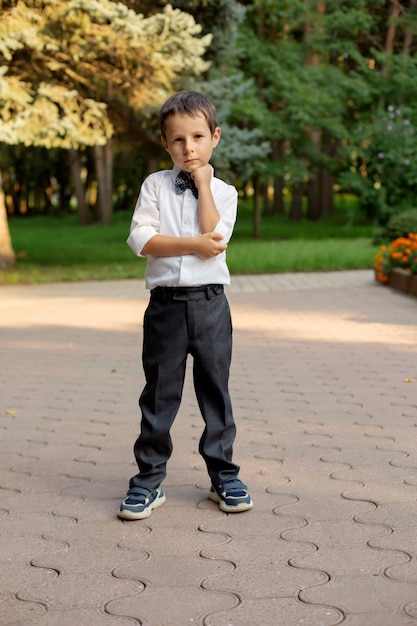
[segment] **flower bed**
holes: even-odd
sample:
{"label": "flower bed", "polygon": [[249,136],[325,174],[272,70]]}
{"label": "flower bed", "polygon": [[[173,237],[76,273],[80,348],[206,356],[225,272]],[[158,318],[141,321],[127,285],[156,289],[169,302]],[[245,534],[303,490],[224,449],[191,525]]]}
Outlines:
{"label": "flower bed", "polygon": [[387,284],[393,287],[417,296],[417,233],[409,233],[408,237],[400,237],[394,240],[388,245],[383,245],[375,256],[374,261],[375,277],[377,281]]}

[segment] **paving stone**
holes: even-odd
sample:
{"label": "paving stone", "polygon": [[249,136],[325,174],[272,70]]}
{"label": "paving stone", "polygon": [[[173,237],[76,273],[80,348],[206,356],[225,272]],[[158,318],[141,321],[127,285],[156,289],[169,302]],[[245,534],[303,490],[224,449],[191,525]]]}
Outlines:
{"label": "paving stone", "polygon": [[277,626],[313,625],[398,626],[417,623],[415,525],[417,449],[417,384],[403,381],[417,377],[415,355],[417,336],[416,300],[375,284],[371,271],[248,277],[234,277],[228,292],[234,323],[234,352],[230,386],[238,432],[234,453],[255,502],[255,509],[240,515],[226,515],[207,496],[211,484],[197,446],[204,426],[192,387],[192,358],[188,364],[183,401],[172,431],[174,448],[164,486],[168,501],[145,520],[124,523],[115,514],[136,469],[132,447],[139,430],[138,396],[144,383],[140,360],[142,319],[148,296],[142,280],[0,287],[0,357],[7,365],[0,379],[0,503],[2,588],[0,610],[5,626],[102,626],[108,624],[155,626],[155,606],[158,626],[231,626]]}
{"label": "paving stone", "polygon": [[[48,610],[66,612],[74,609],[81,610],[96,610],[105,605],[109,597],[121,597],[137,593],[143,586],[132,580],[124,580],[113,577],[110,573],[93,570],[85,572],[82,568],[72,573],[64,571],[56,578],[48,584],[39,585],[31,584],[29,588],[20,589],[18,593],[18,599],[27,602],[40,602],[46,606]],[[81,594],[75,591],[83,589]]]}
{"label": "paving stone", "polygon": [[[75,624],[82,626],[133,626],[138,624],[138,622],[129,618],[125,618],[121,616],[112,616],[106,611],[97,609],[69,608],[61,609],[48,609],[43,615],[39,615],[36,619],[32,617],[31,626],[73,626]],[[19,622],[16,626],[26,626],[27,622]]]}
{"label": "paving stone", "polygon": [[214,612],[206,618],[207,626],[284,626],[290,624],[313,624],[317,626],[333,626],[340,623],[343,617],[341,612],[331,607],[322,607],[304,604],[295,598],[277,598],[271,597],[263,599],[244,598],[242,602],[231,610],[220,612]]}
{"label": "paving stone", "polygon": [[350,626],[363,626],[364,622],[368,626],[413,626],[415,623],[415,619],[409,615],[403,614],[399,612],[395,613],[391,612],[388,614],[384,612],[376,612],[374,613],[370,613],[355,615],[347,615],[343,623]]}
{"label": "paving stone", "polygon": [[37,602],[31,602],[21,601],[12,594],[7,595],[2,593],[0,595],[0,610],[2,615],[6,621],[4,622],[5,626],[25,626],[29,624],[36,624],[38,619],[42,621],[45,619],[47,611],[45,606]]}
{"label": "paving stone", "polygon": [[362,614],[364,621],[367,619],[363,615],[377,612],[387,614],[391,612],[397,613],[400,608],[409,602],[416,584],[395,581],[382,575],[364,576],[358,572],[355,576],[337,576],[333,578],[325,585],[309,588],[302,592],[301,599],[314,604],[329,604],[340,609],[347,614]]}
{"label": "paving stone", "polygon": [[193,555],[185,553],[182,557],[175,554],[164,555],[160,558],[152,553],[148,558],[118,567],[113,572],[114,576],[126,579],[143,581],[145,586],[150,584],[168,588],[174,582],[181,581],[181,585],[189,587],[201,584],[206,588],[210,585],[208,581],[213,577],[223,575],[227,576],[233,569],[233,565],[225,560],[212,560],[203,558],[197,554]]}

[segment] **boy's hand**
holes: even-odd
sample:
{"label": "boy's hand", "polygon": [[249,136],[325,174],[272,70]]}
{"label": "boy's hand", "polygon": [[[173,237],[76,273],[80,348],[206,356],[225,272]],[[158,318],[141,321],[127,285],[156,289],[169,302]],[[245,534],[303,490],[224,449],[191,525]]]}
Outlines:
{"label": "boy's hand", "polygon": [[211,181],[212,171],[211,167],[208,164],[198,167],[190,173],[191,178],[193,179],[198,189],[202,189],[205,186],[210,186]]}
{"label": "boy's hand", "polygon": [[196,255],[201,258],[206,259],[214,257],[222,253],[227,248],[227,244],[223,242],[223,237],[219,233],[211,232],[210,233],[206,233],[196,238]]}

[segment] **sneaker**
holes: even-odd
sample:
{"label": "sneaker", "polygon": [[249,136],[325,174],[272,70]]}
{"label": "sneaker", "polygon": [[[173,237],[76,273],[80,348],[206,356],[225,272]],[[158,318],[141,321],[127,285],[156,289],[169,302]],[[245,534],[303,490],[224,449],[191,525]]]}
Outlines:
{"label": "sneaker", "polygon": [[219,508],[223,511],[229,513],[236,513],[245,511],[250,509],[253,507],[253,503],[248,493],[247,488],[237,477],[226,481],[222,484],[216,486],[212,485],[209,494],[209,498],[213,501],[219,503]]}
{"label": "sneaker", "polygon": [[162,505],[166,499],[165,495],[160,485],[158,488],[150,490],[145,488],[138,487],[134,487],[128,490],[125,498],[121,504],[117,514],[120,519],[133,520],[143,519],[149,517],[154,509]]}

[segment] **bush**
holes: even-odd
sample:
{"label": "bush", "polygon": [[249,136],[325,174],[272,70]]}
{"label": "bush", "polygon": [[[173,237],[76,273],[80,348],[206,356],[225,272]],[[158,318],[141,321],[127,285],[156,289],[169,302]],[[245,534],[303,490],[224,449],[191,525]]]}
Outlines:
{"label": "bush", "polygon": [[342,188],[349,189],[359,196],[362,210],[383,229],[393,215],[414,206],[414,200],[417,195],[417,110],[413,107],[400,107],[393,103],[385,109],[378,108],[371,113],[368,118],[359,118],[356,127],[352,130],[351,140],[347,147],[351,161],[351,166],[341,174],[339,182]]}
{"label": "bush", "polygon": [[401,237],[405,237],[410,233],[417,233],[417,209],[411,209],[392,216],[387,223],[385,230],[385,238],[388,240],[392,240]]}

